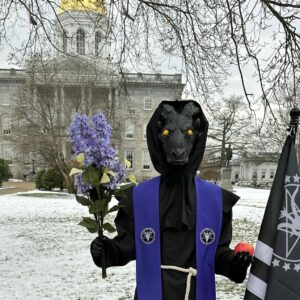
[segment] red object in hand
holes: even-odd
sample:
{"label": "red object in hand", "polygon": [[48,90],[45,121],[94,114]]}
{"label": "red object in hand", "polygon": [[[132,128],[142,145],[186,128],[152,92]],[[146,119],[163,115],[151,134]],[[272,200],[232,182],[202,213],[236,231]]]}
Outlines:
{"label": "red object in hand", "polygon": [[254,252],[254,247],[253,245],[249,243],[241,242],[242,243],[238,243],[235,248],[234,251],[235,254],[239,252],[248,252],[250,256],[253,256]]}

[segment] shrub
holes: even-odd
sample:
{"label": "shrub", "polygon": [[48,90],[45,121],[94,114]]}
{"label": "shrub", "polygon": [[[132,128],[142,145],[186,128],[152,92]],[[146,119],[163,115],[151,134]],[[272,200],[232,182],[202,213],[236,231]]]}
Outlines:
{"label": "shrub", "polygon": [[9,167],[9,166],[5,160],[4,159],[0,159],[0,186],[2,185],[3,181],[9,180],[8,179],[13,176],[12,175]]}
{"label": "shrub", "polygon": [[51,191],[54,188],[58,188],[62,189],[63,187],[63,178],[61,174],[54,168],[47,169],[49,170],[44,169],[40,170],[35,177],[35,182],[37,190],[38,189],[43,189]]}
{"label": "shrub", "polygon": [[58,188],[62,189],[63,187],[63,179],[61,175],[56,169],[52,168],[50,168],[45,172],[43,176],[42,185],[45,190],[51,190],[54,188]]}
{"label": "shrub", "polygon": [[39,171],[35,177],[35,184],[37,189],[41,189],[44,188],[43,185],[43,177],[46,171],[47,170],[43,169]]}

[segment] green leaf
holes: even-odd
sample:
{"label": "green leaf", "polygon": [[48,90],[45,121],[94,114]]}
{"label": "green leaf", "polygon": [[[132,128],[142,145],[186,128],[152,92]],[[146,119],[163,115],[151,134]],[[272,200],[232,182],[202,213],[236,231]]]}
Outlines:
{"label": "green leaf", "polygon": [[89,208],[89,213],[93,214],[94,213],[96,214],[100,212],[103,212],[105,208],[105,201],[103,200],[98,200],[94,202]]}
{"label": "green leaf", "polygon": [[69,174],[69,176],[71,176],[82,172],[82,170],[77,168],[72,168]]}
{"label": "green leaf", "polygon": [[83,182],[88,183],[90,183],[89,174],[89,172],[87,168],[82,174],[82,178]]}
{"label": "green leaf", "polygon": [[124,205],[115,205],[109,209],[107,213],[111,213],[112,212],[117,211],[122,207],[124,207]]}
{"label": "green leaf", "polygon": [[110,233],[112,233],[116,231],[116,228],[111,224],[107,222],[108,223],[104,223],[103,225],[103,229],[109,232]]}
{"label": "green leaf", "polygon": [[78,224],[86,228],[89,232],[93,233],[97,232],[99,227],[97,221],[95,221],[95,220],[88,217],[83,217],[83,220]]}
{"label": "green leaf", "polygon": [[110,180],[109,176],[105,173],[104,173],[101,179],[100,184],[106,184],[110,182]]}
{"label": "green leaf", "polygon": [[126,190],[136,185],[135,183],[131,182],[129,183],[128,183],[120,185],[120,190]]}
{"label": "green leaf", "polygon": [[94,187],[99,185],[100,179],[100,171],[94,167],[92,166],[90,166],[83,172],[82,176],[83,180],[85,183],[89,183],[93,185]]}
{"label": "green leaf", "polygon": [[127,195],[125,191],[126,190],[116,190],[118,191],[114,192],[114,196],[117,197],[127,199]]}
{"label": "green leaf", "polygon": [[91,203],[88,198],[82,196],[76,195],[75,195],[77,202],[78,202],[83,205],[85,206],[89,206]]}

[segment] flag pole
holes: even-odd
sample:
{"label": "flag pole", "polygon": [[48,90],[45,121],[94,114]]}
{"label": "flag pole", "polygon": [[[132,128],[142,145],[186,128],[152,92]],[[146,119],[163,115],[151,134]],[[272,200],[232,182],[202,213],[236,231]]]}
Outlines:
{"label": "flag pole", "polygon": [[296,136],[299,122],[300,113],[300,109],[296,107],[295,107],[291,109],[290,114],[290,128],[289,126],[288,130],[291,136],[294,143],[295,143]]}

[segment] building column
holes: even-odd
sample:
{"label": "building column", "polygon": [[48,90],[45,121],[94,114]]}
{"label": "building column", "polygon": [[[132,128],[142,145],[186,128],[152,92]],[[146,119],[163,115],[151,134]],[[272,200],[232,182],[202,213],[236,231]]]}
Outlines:
{"label": "building column", "polygon": [[80,94],[80,106],[83,106],[85,113],[87,114],[89,113],[87,101],[86,103],[85,91],[85,88],[86,87],[82,86],[79,88],[81,89]]}
{"label": "building column", "polygon": [[59,122],[60,118],[60,113],[61,115],[60,108],[60,107],[58,99],[58,86],[56,85],[52,88],[54,88],[54,110],[56,114],[55,115],[55,120],[56,118],[55,122]]}
{"label": "building column", "polygon": [[93,112],[92,109],[93,105],[92,104],[92,88],[90,84],[88,87],[88,102],[87,100],[88,104],[88,109],[90,114],[91,113]]}
{"label": "building column", "polygon": [[60,93],[61,99],[60,103],[61,107],[61,120],[64,125],[65,119],[65,99],[64,86],[61,85],[60,88]]}
{"label": "building column", "polygon": [[108,99],[107,111],[106,113],[109,121],[114,127],[115,115],[115,101],[117,90],[115,87],[111,87],[109,88]]}

